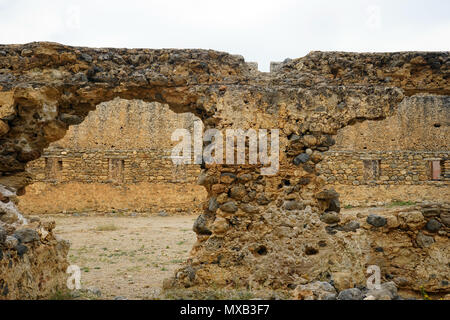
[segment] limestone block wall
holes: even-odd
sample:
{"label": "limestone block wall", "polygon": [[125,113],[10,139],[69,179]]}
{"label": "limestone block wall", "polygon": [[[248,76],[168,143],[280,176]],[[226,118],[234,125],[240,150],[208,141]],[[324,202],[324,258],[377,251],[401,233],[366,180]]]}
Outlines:
{"label": "limestone block wall", "polygon": [[[188,201],[203,197],[204,189],[195,185],[201,168],[197,165],[175,166],[170,159],[171,149],[175,143],[170,140],[171,132],[177,128],[192,129],[197,118],[191,114],[175,114],[163,104],[115,99],[109,102],[100,104],[81,125],[71,127],[63,139],[51,144],[40,158],[27,164],[28,171],[33,174],[35,183],[40,182],[40,188],[27,187],[32,194],[21,197],[21,207],[35,213],[84,210],[97,211],[105,210],[148,211],[166,210],[175,212],[180,206],[196,212],[199,206]],[[449,159],[449,111],[450,101],[447,96],[418,95],[403,101],[393,115],[382,121],[357,122],[343,129],[335,136],[336,144],[328,151],[322,153],[324,160],[317,165],[318,173],[324,177],[328,186],[340,190],[342,204],[363,206],[386,204],[393,200],[408,201],[437,200],[447,200],[450,171]],[[173,194],[170,200],[159,202],[137,201],[133,204],[124,199],[124,203],[117,202],[118,185],[131,185],[147,182],[154,193],[151,184],[170,184],[162,188]],[[78,205],[63,206],[68,202],[53,202],[54,208],[38,194],[44,185],[53,190],[53,194],[67,192],[71,183],[75,191],[83,184],[107,184],[100,187],[103,191],[79,199]],[[438,179],[432,177],[432,161],[438,161],[441,172]],[[105,206],[109,198],[115,198],[115,206]],[[187,190],[193,190],[191,198],[185,198]]]}
{"label": "limestone block wall", "polygon": [[70,127],[63,139],[53,142],[48,148],[53,149],[88,150],[129,150],[170,149],[178,142],[171,142],[171,133],[178,128],[189,128],[193,126],[194,121],[201,121],[191,113],[176,113],[170,110],[167,104],[153,102],[151,103],[140,100],[128,100],[116,98],[110,101],[102,103],[96,106],[95,110],[91,111],[82,123]]}
{"label": "limestone block wall", "polygon": [[[395,200],[417,202],[425,200],[430,201],[445,201],[450,197],[449,186],[450,112],[450,100],[447,96],[429,95],[416,95],[402,101],[392,116],[380,121],[355,122],[351,125],[343,129],[335,136],[336,144],[328,151],[324,153],[324,159],[317,167],[329,186],[335,188],[341,195],[340,200],[345,205],[355,205],[360,206],[385,204]],[[433,176],[433,164],[439,168]]]}
{"label": "limestone block wall", "polygon": [[87,212],[121,212],[125,213],[140,212],[154,214],[163,210],[168,213],[183,214],[191,214],[198,213],[201,209],[201,202],[206,198],[206,193],[203,187],[196,184],[196,180],[200,172],[200,165],[189,165],[177,166],[173,164],[170,158],[170,150],[159,149],[137,150],[78,150],[60,149],[58,150],[46,150],[42,157],[30,163],[27,168],[35,177],[33,184],[27,187],[26,194],[20,197],[19,208],[29,214]]}
{"label": "limestone block wall", "polygon": [[[450,197],[450,177],[448,169],[449,157],[449,151],[436,152],[400,151],[328,151],[322,162],[317,165],[318,171],[326,180],[328,185],[336,190],[340,195],[340,201],[343,206],[370,206],[390,204],[395,201],[406,202],[414,202],[431,201],[446,202]],[[441,165],[441,173],[439,179],[433,180],[431,167],[432,161],[438,161]]]}
{"label": "limestone block wall", "polygon": [[366,122],[362,122],[356,121],[351,125],[341,130],[336,137],[336,143],[331,150],[376,151],[390,151],[394,150],[413,151],[448,151],[450,147],[450,98],[446,96],[423,94],[413,96],[401,102],[393,115],[383,120],[377,121],[370,120]]}
{"label": "limestone block wall", "polygon": [[201,168],[197,165],[174,165],[170,157],[171,150],[159,149],[137,150],[65,150],[47,150],[42,157],[30,163],[27,169],[35,175],[35,181],[50,183],[62,183],[69,182],[130,184],[142,182],[195,184]]}
{"label": "limestone block wall", "polygon": [[[450,172],[447,171],[450,151],[435,152],[397,151],[372,151],[368,152],[358,151],[331,151],[326,153],[324,160],[318,166],[321,174],[326,177],[328,183],[337,185],[340,184],[357,186],[362,185],[447,185],[450,180]],[[439,179],[433,179],[431,167],[433,161],[440,161],[442,170]]]}
{"label": "limestone block wall", "polygon": [[26,188],[26,194],[20,197],[19,207],[23,212],[39,214],[44,213],[77,212],[108,212],[112,211],[156,213],[163,210],[169,213],[197,213],[201,208],[200,202],[207,196],[203,187],[195,184],[201,169],[199,165],[174,165],[170,157],[172,149],[176,142],[171,141],[171,133],[178,128],[191,128],[198,119],[191,113],[177,114],[169,110],[168,106],[158,103],[148,103],[136,100],[115,99],[97,106],[95,111],[91,112],[82,124],[71,127],[63,139],[53,143],[46,149],[40,158],[29,163],[26,170],[33,175],[34,183]]}

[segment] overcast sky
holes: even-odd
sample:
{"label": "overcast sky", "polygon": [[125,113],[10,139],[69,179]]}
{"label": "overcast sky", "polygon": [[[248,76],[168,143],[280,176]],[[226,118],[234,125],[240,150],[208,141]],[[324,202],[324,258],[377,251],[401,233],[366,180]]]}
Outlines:
{"label": "overcast sky", "polygon": [[31,0],[0,0],[0,43],[5,44],[38,41],[53,41],[69,45],[103,47],[184,48],[196,48],[213,49],[243,55],[247,61],[257,61],[261,71],[268,71],[270,61],[281,61],[288,57],[294,58],[303,56],[312,50],[335,51],[401,51],[414,50],[435,51],[450,50],[450,0],[444,0],[369,0],[340,1],[311,0],[305,1],[285,0],[259,1],[241,0],[186,0],[182,1],[156,0],[139,1],[135,0],[118,1],[90,0],[73,1]]}

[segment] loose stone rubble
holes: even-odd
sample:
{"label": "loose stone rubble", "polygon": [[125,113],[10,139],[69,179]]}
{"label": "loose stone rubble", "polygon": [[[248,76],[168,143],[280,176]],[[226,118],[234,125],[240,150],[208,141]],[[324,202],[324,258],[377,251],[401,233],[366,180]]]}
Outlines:
{"label": "loose stone rubble", "polygon": [[[393,278],[403,289],[443,294],[449,292],[448,203],[402,211],[341,215],[337,192],[324,189],[325,179],[317,174],[316,166],[334,141],[332,136],[341,128],[366,119],[377,120],[390,116],[402,102],[417,94],[450,95],[449,78],[449,52],[416,52],[368,54],[313,52],[303,58],[286,61],[273,73],[259,73],[241,57],[210,50],[95,49],[66,46],[54,43],[33,43],[24,45],[0,46],[0,185],[20,195],[31,178],[24,170],[26,163],[38,158],[45,147],[64,136],[68,126],[80,123],[97,104],[117,97],[165,103],[175,112],[191,112],[202,120],[206,128],[280,129],[280,167],[277,175],[261,176],[262,165],[204,165],[198,181],[209,193],[204,209],[194,226],[198,239],[185,266],[165,283],[165,287],[202,287],[207,286],[287,289],[317,281],[332,281],[339,292],[337,298],[360,297],[354,286],[365,284],[367,266],[379,265],[384,279]],[[10,289],[4,297],[39,297],[50,291],[54,284],[62,285],[64,258],[61,242],[53,240],[46,244],[41,241],[22,255],[23,261],[13,249],[4,250],[13,258],[1,259],[0,274]],[[19,274],[7,272],[7,264],[13,260],[18,262],[17,270],[31,273],[27,287],[12,284],[24,281]],[[52,261],[42,265],[28,264],[34,257],[38,260],[45,256]],[[14,233],[20,220],[8,221],[8,236]],[[49,283],[43,281],[41,275],[47,272],[54,274]]]}

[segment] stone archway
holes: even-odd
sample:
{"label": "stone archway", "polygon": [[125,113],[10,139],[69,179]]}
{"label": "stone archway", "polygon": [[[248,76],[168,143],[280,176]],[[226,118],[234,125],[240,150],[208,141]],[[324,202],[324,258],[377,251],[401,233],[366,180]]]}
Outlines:
{"label": "stone archway", "polygon": [[[392,230],[367,227],[354,234],[339,232],[325,223],[323,215],[336,215],[339,211],[338,194],[331,190],[323,190],[324,180],[317,174],[315,165],[321,161],[323,152],[334,143],[332,136],[341,128],[357,121],[382,119],[390,115],[405,97],[419,93],[450,94],[447,77],[448,67],[448,53],[413,53],[367,54],[313,52],[303,58],[287,61],[274,73],[267,74],[256,72],[241,57],[208,50],[93,49],[71,47],[50,43],[34,43],[0,47],[1,91],[0,184],[13,193],[19,192],[30,181],[24,172],[26,163],[39,157],[44,147],[63,136],[69,125],[79,123],[99,103],[117,97],[167,103],[174,112],[191,112],[199,117],[207,128],[225,129],[280,128],[280,168],[277,175],[261,176],[261,165],[207,165],[199,179],[209,192],[205,210],[194,226],[199,237],[191,258],[166,286],[217,286],[288,288],[296,284],[329,277],[338,277],[342,270],[358,283],[364,281],[365,267],[375,261],[387,269],[392,269],[391,259],[400,262],[405,253],[393,251],[392,256],[380,256],[371,252],[374,241],[381,237],[387,241]],[[411,280],[411,288],[418,290],[411,279],[422,276],[413,269],[423,268],[423,262],[418,258],[413,267],[399,274]],[[440,260],[430,249],[419,249],[405,245],[408,252],[427,255],[430,261]],[[393,226],[397,236],[406,241],[411,236]],[[438,284],[440,277],[427,288],[436,291],[446,290]],[[444,242],[438,242],[438,250],[448,253]],[[5,261],[0,265],[5,273]],[[438,263],[433,263],[433,268],[440,268]]]}

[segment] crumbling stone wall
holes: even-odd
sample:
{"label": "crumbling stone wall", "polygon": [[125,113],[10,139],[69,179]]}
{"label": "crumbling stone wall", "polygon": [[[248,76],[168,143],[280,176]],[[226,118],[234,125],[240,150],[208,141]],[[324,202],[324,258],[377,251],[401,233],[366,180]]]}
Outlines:
{"label": "crumbling stone wall", "polygon": [[[5,215],[11,218],[4,206],[0,208],[3,215],[0,224],[0,300],[5,299],[32,299],[47,298],[57,294],[58,291],[66,288],[66,277],[65,273],[68,266],[67,257],[69,249],[69,243],[53,234],[53,230],[55,226],[54,222],[42,222],[37,219],[32,220],[25,226],[20,226],[6,223]],[[6,190],[2,190],[2,194],[6,194],[9,199],[13,196]],[[3,195],[0,200],[3,204],[6,200]]]}
{"label": "crumbling stone wall", "polygon": [[171,133],[178,128],[192,128],[194,121],[201,121],[191,113],[175,113],[171,111],[168,105],[155,102],[145,102],[141,100],[129,100],[116,98],[111,101],[100,103],[95,110],[91,111],[81,124],[70,127],[65,136],[60,140],[54,142],[45,150],[70,150],[77,151],[102,150],[106,151],[115,150],[171,149],[176,143],[171,141]]}
{"label": "crumbling stone wall", "polygon": [[[40,159],[36,160],[28,167],[28,171],[35,175],[35,181],[48,182],[58,182],[62,183],[72,181],[90,183],[94,182],[105,183],[129,184],[143,182],[174,183],[195,183],[200,172],[200,167],[195,165],[179,166],[175,166],[170,158],[171,154],[171,150],[163,149],[152,149],[144,150],[89,150],[85,151],[81,150],[66,150],[62,151],[54,150],[47,150]],[[120,170],[116,170],[112,163],[119,162]],[[61,166],[53,170],[57,165]]]}
{"label": "crumbling stone wall", "polygon": [[[277,175],[261,176],[261,165],[206,165],[198,180],[208,191],[208,199],[194,227],[198,240],[191,253],[191,258],[167,285],[189,287],[215,284],[221,286],[287,288],[321,278],[337,279],[343,271],[358,283],[364,278],[367,265],[375,263],[383,267],[382,271],[394,269],[395,276],[405,278],[411,289],[417,290],[417,283],[425,283],[424,289],[433,292],[448,291],[448,265],[442,262],[449,256],[447,225],[424,246],[416,246],[417,228],[412,231],[399,227],[386,233],[386,241],[401,239],[395,250],[386,255],[375,254],[373,245],[379,240],[383,219],[367,216],[368,228],[358,228],[350,232],[340,231],[338,193],[324,188],[325,180],[317,174],[316,165],[333,143],[332,135],[342,128],[357,121],[382,119],[391,116],[405,97],[425,93],[449,95],[448,75],[450,62],[447,53],[396,53],[374,54],[332,53],[314,52],[303,58],[287,61],[280,66],[278,72],[266,74],[256,72],[239,57],[212,51],[194,50],[96,49],[68,47],[56,44],[35,43],[26,45],[0,47],[2,121],[5,128],[1,137],[0,166],[0,183],[11,189],[20,190],[29,182],[24,171],[26,163],[39,157],[42,151],[51,142],[61,138],[69,125],[80,122],[99,103],[117,97],[167,103],[175,112],[192,112],[202,120],[206,128],[237,129],[280,128],[280,168]],[[439,212],[442,222],[448,214],[448,207],[443,207]],[[411,252],[423,258],[412,260]]]}
{"label": "crumbling stone wall", "polygon": [[[201,168],[195,165],[174,166],[169,157],[174,144],[169,137],[176,128],[192,129],[195,118],[192,114],[174,114],[166,105],[116,99],[110,102],[100,104],[81,125],[71,127],[64,138],[51,144],[40,158],[28,164],[27,169],[34,177],[35,186],[29,186],[27,194],[21,198],[20,207],[25,212],[34,213],[82,211],[102,211],[115,210],[156,212],[163,210],[176,212],[183,208],[182,212],[197,212],[199,207],[195,200],[203,198],[203,188],[194,185]],[[449,116],[448,107],[450,103],[446,96],[426,95],[417,95],[403,101],[391,117],[380,121],[373,120],[358,122],[341,130],[334,138],[336,142],[331,151],[323,152],[324,159],[317,167],[319,174],[325,177],[328,186],[336,188],[341,195],[340,199],[342,204],[362,206],[383,204],[394,201],[448,200],[448,158]],[[68,193],[74,183],[73,190],[81,189],[84,183],[102,183],[101,192],[90,192],[74,201],[60,201],[59,193]],[[169,193],[178,193],[168,201],[157,201],[155,191],[151,185],[155,183],[178,183],[187,186],[166,187]],[[135,196],[135,190],[121,188],[120,193],[128,193],[118,198],[117,185],[150,182],[147,187],[140,185],[139,190],[148,189],[147,197],[156,200],[149,202]],[[433,180],[430,167],[432,161],[441,160],[442,173],[439,181]],[[118,177],[114,177],[111,162],[115,160],[122,161],[123,169]],[[184,197],[190,189],[194,190],[191,198]],[[49,201],[47,195],[51,192],[55,201]],[[417,188],[409,186],[424,186],[419,193]],[[376,175],[370,172],[377,168]],[[125,200],[121,204],[119,198]]]}
{"label": "crumbling stone wall", "polygon": [[450,176],[443,168],[439,180],[432,180],[430,161],[440,161],[443,163],[447,161],[450,152],[440,152],[388,151],[371,152],[351,151],[333,151],[327,153],[327,157],[320,165],[320,169],[323,175],[327,177],[327,181],[336,183],[356,186],[364,184],[369,185],[424,185],[449,186]]}
{"label": "crumbling stone wall", "polygon": [[449,110],[450,104],[450,100],[448,96],[444,96],[425,94],[427,95],[416,95],[407,98],[402,101],[391,117],[378,121],[371,121],[357,122],[340,130],[336,137],[336,143],[332,149],[336,151],[347,151],[351,150],[360,151],[414,151],[418,152],[429,151],[434,151],[439,152],[448,151],[449,146],[450,122],[450,115]]}
{"label": "crumbling stone wall", "polygon": [[[122,212],[127,214],[131,212],[142,212],[150,214],[155,214],[163,210],[168,213],[183,214],[193,214],[201,211],[201,202],[205,200],[206,194],[205,190],[196,183],[200,170],[199,165],[174,166],[170,158],[170,150],[159,149],[139,150],[99,150],[77,151],[62,149],[65,151],[53,150],[47,150],[40,159],[33,161],[27,169],[34,177],[33,184],[26,187],[26,194],[20,197],[19,209],[24,212],[36,214],[49,213],[92,212]],[[67,194],[73,194],[72,198],[64,200]]]}
{"label": "crumbling stone wall", "polygon": [[[406,202],[437,201],[447,201],[450,196],[449,182],[450,178],[446,165],[449,157],[449,152],[405,151],[330,151],[325,153],[324,161],[317,166],[320,173],[327,181],[327,185],[336,189],[341,195],[340,200],[343,205],[360,206],[384,205],[396,201]],[[441,165],[441,173],[439,179],[434,180],[432,176],[431,163],[437,160]]]}
{"label": "crumbling stone wall", "polygon": [[[319,164],[318,168],[323,176],[327,178],[327,184],[334,187],[341,195],[341,203],[353,205],[368,205],[383,204],[393,200],[419,202],[423,200],[437,200],[444,201],[449,198],[448,189],[450,174],[448,170],[449,146],[450,101],[448,96],[426,95],[414,95],[403,100],[392,116],[380,121],[373,121],[357,122],[339,131],[335,138],[336,143],[325,155],[324,161]],[[437,179],[432,174],[432,161],[438,161],[441,171]]]}
{"label": "crumbling stone wall", "polygon": [[[163,210],[176,212],[183,208],[182,212],[198,212],[198,202],[204,195],[203,187],[194,186],[201,169],[198,165],[174,166],[170,158],[171,150],[175,144],[171,140],[171,133],[178,128],[192,129],[195,118],[192,114],[175,114],[162,104],[116,99],[110,102],[100,104],[80,125],[71,127],[64,138],[53,143],[46,149],[41,158],[29,163],[26,168],[34,177],[35,186],[29,186],[27,194],[21,197],[20,208],[23,212],[36,213],[82,211],[107,211],[112,210],[156,212]],[[319,174],[325,177],[327,185],[336,189],[341,195],[340,200],[344,205],[361,206],[385,204],[394,200],[408,201],[439,200],[443,201],[449,198],[448,178],[450,180],[448,145],[450,115],[448,108],[450,102],[447,96],[425,95],[417,95],[404,99],[392,116],[384,120],[357,122],[339,131],[334,138],[336,142],[331,151],[323,152],[324,159],[317,167]],[[88,192],[74,201],[60,201],[59,193],[65,194],[72,188],[74,192],[85,184],[93,183],[109,184],[97,187],[103,191]],[[182,184],[176,187],[165,186],[167,191],[176,194],[168,201],[157,201],[153,183],[164,184]],[[135,189],[120,188],[120,192],[128,194],[118,197],[118,186],[139,184],[148,181],[148,186],[139,185],[140,190],[148,189],[147,197],[155,200],[150,202],[135,196]],[[431,173],[431,161],[441,160],[441,176],[438,182],[433,179]],[[190,198],[184,197],[191,189],[195,190]],[[417,193],[417,188],[409,186],[427,186]],[[55,201],[49,201],[48,195],[51,191]],[[119,168],[112,166],[113,161],[119,161]],[[121,204],[119,198],[125,200]]]}

